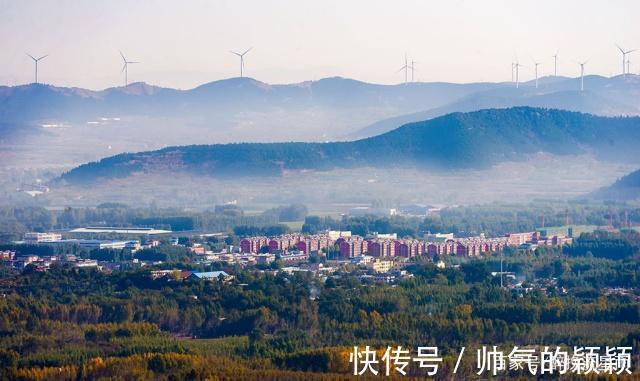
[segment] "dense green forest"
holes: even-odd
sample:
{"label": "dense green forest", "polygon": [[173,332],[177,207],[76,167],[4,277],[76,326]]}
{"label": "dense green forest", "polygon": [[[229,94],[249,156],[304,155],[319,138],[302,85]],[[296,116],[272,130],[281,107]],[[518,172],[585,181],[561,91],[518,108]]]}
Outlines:
{"label": "dense green forest", "polygon": [[[631,295],[601,293],[604,287],[638,287],[640,276],[640,263],[635,259],[618,260],[565,256],[557,252],[510,254],[503,263],[505,270],[522,275],[525,284],[556,278],[555,286],[523,292],[501,288],[498,278],[490,275],[500,266],[498,257],[462,262],[459,267],[438,268],[428,261],[418,261],[406,268],[416,276],[393,285],[369,285],[348,274],[323,281],[307,273],[272,274],[234,268],[225,269],[237,276],[233,282],[179,281],[152,280],[145,270],[109,273],[53,265],[47,272],[30,271],[0,280],[0,375],[6,379],[44,380],[117,378],[128,379],[258,379],[335,379],[349,374],[348,351],[353,345],[394,346],[438,345],[445,357],[444,370],[451,366],[457,348],[488,343],[499,345],[637,345],[640,340],[640,303]],[[411,369],[411,376],[421,376],[419,370]],[[470,374],[473,362],[463,364]]]}
{"label": "dense green forest", "polygon": [[382,135],[350,142],[312,143],[253,143],[202,145],[171,147],[156,151],[137,153],[124,153],[80,166],[62,175],[61,180],[72,183],[92,182],[104,178],[126,177],[135,172],[166,171],[184,172],[221,177],[256,176],[280,176],[285,170],[329,170],[334,168],[408,166],[436,169],[484,168],[506,160],[519,160],[529,153],[546,152],[559,155],[584,153],[587,149],[600,157],[616,161],[637,161],[636,149],[640,139],[640,117],[608,118],[573,112],[525,107],[517,107],[506,109],[491,109],[465,113],[454,113],[426,121],[409,124]]}
{"label": "dense green forest", "polygon": [[[230,282],[152,280],[144,268],[107,272],[55,264],[42,273],[29,265],[20,275],[0,272],[0,379],[43,380],[96,379],[261,379],[313,380],[350,379],[349,351],[355,344],[375,347],[437,345],[444,355],[440,379],[447,379],[456,360],[455,353],[462,346],[473,348],[488,343],[499,345],[632,345],[635,349],[640,341],[640,303],[636,297],[640,279],[640,233],[623,228],[618,232],[597,231],[576,236],[573,245],[562,247],[541,247],[534,251],[505,250],[503,270],[514,274],[523,285],[504,289],[492,273],[500,269],[500,257],[492,256],[475,260],[444,258],[447,268],[441,269],[425,258],[417,258],[404,269],[415,276],[391,284],[365,282],[357,277],[357,270],[342,272],[324,279],[308,273],[278,273],[222,264],[198,265],[189,247],[165,245],[136,252],[136,258],[166,262],[156,268],[206,271],[223,270],[236,277]],[[548,225],[563,225],[568,214],[572,223],[598,226],[612,224],[619,228],[640,222],[640,209],[631,204],[574,202],[525,205],[493,205],[447,208],[430,217],[323,217],[311,215],[303,205],[281,206],[250,216],[236,206],[225,205],[198,212],[179,209],[134,208],[118,204],[104,204],[94,208],[1,208],[4,248],[48,256],[70,249],[63,245],[54,247],[5,243],[25,231],[61,229],[84,225],[147,226],[176,230],[178,238],[192,230],[227,232],[226,237],[215,236],[201,239],[209,248],[236,243],[244,235],[278,235],[291,229],[279,222],[304,219],[303,232],[314,233],[327,229],[350,230],[362,236],[372,232],[396,232],[401,236],[420,237],[427,232],[453,232],[459,236],[481,234],[495,235],[536,229],[543,213]],[[124,250],[83,250],[73,253],[102,261],[131,259]],[[475,375],[473,358],[463,360],[464,375]],[[410,368],[410,379],[424,376],[420,369]],[[277,269],[277,265],[260,269]]]}

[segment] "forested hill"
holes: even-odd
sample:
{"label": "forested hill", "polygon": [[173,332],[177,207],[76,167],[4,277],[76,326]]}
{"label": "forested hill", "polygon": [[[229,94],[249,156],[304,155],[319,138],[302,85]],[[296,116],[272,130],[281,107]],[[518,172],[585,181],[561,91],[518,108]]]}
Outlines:
{"label": "forested hill", "polygon": [[593,197],[597,199],[614,200],[636,200],[640,199],[640,170],[637,170],[621,178],[610,186],[601,189],[593,193]]}
{"label": "forested hill", "polygon": [[574,112],[525,107],[504,109],[490,109],[467,113],[454,113],[426,121],[408,124],[379,136],[348,142],[310,143],[252,143],[181,146],[146,152],[121,154],[79,166],[62,176],[62,180],[72,183],[87,182],[149,172],[182,172],[222,177],[235,176],[271,176],[298,170],[321,170],[368,166],[385,167],[412,166],[435,170],[450,169],[482,168],[507,160],[520,160],[528,154],[540,152],[562,155],[590,152],[601,158],[616,161],[629,161],[640,160],[636,152],[640,139],[640,117],[607,118]]}

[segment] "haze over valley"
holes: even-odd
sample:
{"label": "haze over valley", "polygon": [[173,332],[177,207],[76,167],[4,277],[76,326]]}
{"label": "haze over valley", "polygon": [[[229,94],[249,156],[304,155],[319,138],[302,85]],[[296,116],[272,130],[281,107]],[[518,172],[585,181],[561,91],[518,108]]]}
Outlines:
{"label": "haze over valley", "polygon": [[[246,30],[227,33],[234,29],[214,4],[206,7],[217,23],[175,21],[192,32],[186,39],[159,21],[175,13],[203,21],[201,14],[162,4],[173,11],[148,20],[138,8],[125,15],[106,4],[99,7],[106,15],[117,16],[119,28],[102,25],[119,37],[106,38],[91,27],[81,33],[92,36],[90,45],[66,28],[35,34],[28,27],[19,39],[2,41],[9,57],[0,76],[7,85],[0,87],[0,185],[3,201],[55,207],[89,203],[100,198],[185,205],[236,200],[258,204],[305,199],[327,205],[335,202],[370,203],[371,199],[398,200],[405,196],[416,202],[448,204],[519,200],[532,197],[571,198],[588,197],[639,167],[637,121],[640,111],[640,77],[636,69],[633,40],[597,34],[587,43],[575,30],[602,30],[583,19],[569,21],[549,14],[547,22],[564,35],[539,27],[535,39],[479,4],[462,6],[470,13],[459,14],[456,6],[444,12],[465,26],[451,36],[457,43],[431,38],[426,46],[422,37],[440,35],[442,25],[425,15],[373,12],[371,20],[405,20],[389,30],[349,18],[327,30],[324,23],[314,24],[308,12],[318,5],[289,5],[287,9],[312,23],[306,28],[283,19],[277,32],[250,12]],[[75,12],[85,15],[75,20],[92,20],[93,7],[77,7],[65,14],[66,7],[41,7],[65,21]],[[7,32],[18,18],[28,20],[29,7],[10,6],[3,27]],[[138,32],[122,20],[138,15],[155,37],[140,40]],[[207,182],[213,190],[193,192],[173,190],[172,182],[189,190]],[[610,8],[593,5],[592,13],[611,19]],[[479,13],[494,21],[489,28],[478,28]],[[70,37],[92,60],[67,46]],[[615,36],[635,35],[634,23],[619,23],[630,30]],[[262,12],[277,18],[277,9],[261,5]],[[509,7],[500,8],[503,15],[522,10]],[[299,185],[314,184],[312,189],[296,192]],[[24,39],[29,47],[27,53],[16,41]],[[356,11],[342,4],[343,16]],[[362,36],[345,27],[359,25]],[[251,183],[270,191],[250,190]],[[112,39],[120,39],[121,46],[111,47]],[[192,75],[198,66],[202,75]],[[124,83],[100,89],[105,84]]]}
{"label": "haze over valley", "polygon": [[[365,205],[378,198],[390,205],[413,203],[447,205],[493,202],[519,202],[542,198],[577,199],[611,183],[637,168],[640,161],[634,150],[640,140],[639,119],[634,117],[616,118],[591,116],[580,113],[524,107],[448,115],[404,126],[383,135],[350,142],[318,143],[252,144],[173,146],[158,151],[134,139],[131,144],[146,152],[138,154],[124,154],[70,170],[76,163],[50,165],[52,151],[42,150],[40,159],[45,163],[30,170],[12,169],[24,185],[5,197],[19,202],[58,205],[90,205],[106,201],[139,204],[154,203],[168,206],[199,207],[233,201],[255,209],[290,202],[299,202],[340,213],[355,205]],[[108,119],[82,128],[128,132],[121,120]],[[86,146],[85,161],[95,161],[89,156],[108,157],[113,150],[99,151]],[[32,177],[40,177],[48,192],[39,193]],[[58,147],[62,156],[75,143],[71,140]],[[24,193],[35,189],[37,196],[31,197]],[[66,128],[48,128],[65,133]]]}

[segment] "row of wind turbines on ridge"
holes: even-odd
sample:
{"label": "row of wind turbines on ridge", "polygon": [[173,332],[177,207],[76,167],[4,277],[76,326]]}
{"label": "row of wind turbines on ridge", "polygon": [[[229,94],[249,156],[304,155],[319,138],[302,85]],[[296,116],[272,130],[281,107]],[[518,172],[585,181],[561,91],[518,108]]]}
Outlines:
{"label": "row of wind turbines on ridge", "polygon": [[[128,84],[128,66],[131,64],[135,64],[142,63],[139,61],[131,61],[126,58],[124,54],[121,51],[119,52],[123,62],[123,65],[121,70],[121,74],[124,74],[124,82],[125,88]],[[38,84],[38,63],[45,58],[48,57],[48,54],[37,58],[28,53],[25,54],[34,61],[35,67],[35,72],[34,83]],[[243,78],[244,64],[244,56],[253,48],[250,48],[241,53],[233,51],[229,52],[236,55],[240,58],[240,77]]]}
{"label": "row of wind turbines on ridge", "polygon": [[[415,71],[417,62],[413,60],[409,61],[405,53],[404,60],[404,64],[397,72],[404,71],[404,82],[406,85],[409,81],[409,71],[411,71],[411,82],[414,82]],[[616,46],[622,55],[622,75],[630,74],[630,61],[627,56],[637,49],[625,50],[618,45]],[[511,82],[515,83],[516,88],[519,88],[520,83],[519,74],[520,68],[525,68],[516,57],[516,61],[511,63]],[[120,55],[123,61],[123,65],[121,71],[124,75],[124,85],[128,86],[128,68],[129,64],[137,64],[141,62],[137,61],[129,61],[120,50]],[[241,53],[234,51],[229,52],[239,57],[240,61],[240,77],[244,77],[244,58],[246,54],[250,52],[253,48],[249,48]],[[585,66],[588,62],[588,60],[581,62],[576,62],[580,67],[580,90],[584,92],[584,78]],[[49,55],[45,55],[37,58],[28,53],[26,54],[34,61],[35,67],[35,74],[34,83],[38,83],[38,63]],[[535,75],[535,88],[538,88],[539,82],[538,67],[543,64],[532,58]],[[557,76],[558,51],[552,57],[554,60],[554,76]]]}

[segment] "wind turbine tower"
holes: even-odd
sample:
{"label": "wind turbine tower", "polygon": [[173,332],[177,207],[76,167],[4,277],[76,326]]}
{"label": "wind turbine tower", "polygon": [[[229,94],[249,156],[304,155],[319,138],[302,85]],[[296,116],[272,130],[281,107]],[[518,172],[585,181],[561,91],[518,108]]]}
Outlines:
{"label": "wind turbine tower", "polygon": [[519,68],[524,66],[520,64],[519,63],[517,60],[514,66],[515,68],[515,78],[516,88],[519,88]]}
{"label": "wind turbine tower", "polygon": [[125,76],[125,87],[128,86],[128,65],[131,64],[136,64],[141,62],[133,61],[129,61],[125,58],[124,54],[120,51],[120,54],[124,63],[122,68],[121,73],[124,72]]}
{"label": "wind turbine tower", "polygon": [[554,76],[557,77],[557,64],[558,54],[558,50],[555,55],[551,56],[554,58]]}
{"label": "wind turbine tower", "polygon": [[626,51],[618,45],[616,45],[622,55],[622,74],[625,75],[628,71],[628,67],[625,71],[626,59],[627,54],[629,54],[635,51],[637,49],[633,49]]}
{"label": "wind turbine tower", "polygon": [[585,64],[589,61],[586,61],[579,63],[581,72],[580,76],[581,80],[580,91],[584,91],[584,68]]}
{"label": "wind turbine tower", "polygon": [[45,55],[38,58],[33,57],[33,56],[28,53],[25,53],[34,61],[35,65],[35,82],[33,83],[37,84],[38,82],[38,62],[43,59],[47,57],[49,55]]}
{"label": "wind turbine tower", "polygon": [[418,63],[413,60],[412,59],[410,67],[411,71],[411,81],[413,84],[414,80],[415,64]]}
{"label": "wind turbine tower", "polygon": [[535,87],[537,90],[538,86],[538,66],[542,64],[538,62],[537,63],[534,59],[533,62],[535,70]]}
{"label": "wind turbine tower", "polygon": [[405,78],[404,82],[406,86],[407,82],[408,82],[408,71],[411,67],[408,64],[407,58],[405,53],[405,55],[404,62],[405,60],[404,66],[403,66],[397,71],[399,72],[404,70],[405,74]]}
{"label": "wind turbine tower", "polygon": [[241,53],[240,53],[233,51],[229,51],[233,54],[239,57],[240,59],[240,78],[244,77],[243,76],[244,62],[244,57],[248,52],[252,50],[252,47],[251,47],[245,51]]}

